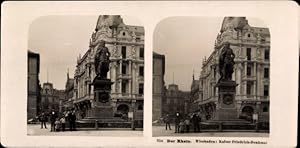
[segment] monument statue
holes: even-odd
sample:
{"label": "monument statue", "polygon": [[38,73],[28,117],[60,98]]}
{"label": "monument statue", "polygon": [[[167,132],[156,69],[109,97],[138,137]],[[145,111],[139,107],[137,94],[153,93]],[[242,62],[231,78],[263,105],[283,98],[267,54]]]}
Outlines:
{"label": "monument statue", "polygon": [[105,47],[105,41],[103,40],[101,40],[97,49],[95,56],[95,69],[97,77],[97,78],[106,79],[107,77],[107,73],[109,70],[109,66],[110,60],[109,62],[110,53],[107,47]]}
{"label": "monument statue", "polygon": [[230,45],[227,41],[224,45],[224,46],[221,51],[221,53],[219,59],[219,67],[220,77],[219,81],[224,80],[232,80],[232,74],[234,70],[233,70],[235,62],[234,63],[235,53],[234,55],[232,48],[231,50]]}

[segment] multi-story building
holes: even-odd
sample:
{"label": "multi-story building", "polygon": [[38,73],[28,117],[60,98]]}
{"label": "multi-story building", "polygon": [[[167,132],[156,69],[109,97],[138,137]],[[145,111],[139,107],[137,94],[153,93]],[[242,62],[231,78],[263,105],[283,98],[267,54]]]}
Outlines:
{"label": "multi-story building", "polygon": [[165,68],[165,56],[157,53],[153,52],[153,84],[152,89],[153,87],[152,105],[152,119],[153,121],[158,120],[162,117],[163,105],[163,98],[165,98],[165,84],[164,80]]}
{"label": "multi-story building", "polygon": [[41,92],[41,111],[44,112],[49,112],[54,111],[59,112],[61,111],[60,106],[62,99],[63,101],[65,97],[64,92],[64,90],[58,90],[54,88],[52,83],[46,82],[45,84],[44,82]]}
{"label": "multi-story building", "polygon": [[188,91],[189,92],[179,90],[178,85],[174,84],[170,84],[168,87],[167,91],[166,89],[166,94],[163,103],[163,116],[165,116],[167,114],[171,114],[173,115],[178,112],[182,114],[188,114],[188,110],[190,98],[190,92]]}
{"label": "multi-story building", "polygon": [[75,95],[74,105],[83,116],[82,117],[88,116],[92,113],[88,106],[94,106],[94,94],[92,82],[96,76],[94,62],[95,53],[98,47],[99,40],[104,40],[108,49],[111,54],[110,59],[110,63],[108,77],[113,83],[111,87],[111,95],[113,110],[114,114],[117,116],[121,114],[126,115],[130,112],[134,112],[135,120],[143,120],[144,84],[144,28],[140,26],[133,26],[124,24],[123,20],[120,16],[108,15],[100,15],[97,22],[95,32],[93,32],[90,42],[90,47],[83,56],[78,58],[74,77],[75,81],[74,86]]}
{"label": "multi-story building", "polygon": [[205,116],[204,119],[209,119],[214,117],[216,106],[218,99],[218,89],[216,88],[216,84],[220,78],[218,66],[218,61],[221,49],[225,42],[230,42],[230,47],[233,51],[235,55],[235,60],[233,79],[238,85],[236,88],[236,95],[235,97],[239,116],[246,116],[250,117],[254,112],[258,112],[261,117],[260,119],[269,120],[269,88],[270,80],[269,76],[270,66],[270,35],[269,28],[253,27],[248,24],[248,20],[244,17],[225,17],[222,26],[220,33],[217,37],[214,49],[209,57],[203,61],[199,84],[199,99],[193,102],[199,105],[195,111],[200,113],[201,115]]}
{"label": "multi-story building", "polygon": [[28,84],[27,88],[28,92],[27,109],[27,117],[28,119],[33,118],[35,118],[39,113],[40,106],[39,105],[41,100],[40,91],[39,75],[40,67],[40,58],[39,54],[29,51],[28,52],[28,80],[27,84]]}

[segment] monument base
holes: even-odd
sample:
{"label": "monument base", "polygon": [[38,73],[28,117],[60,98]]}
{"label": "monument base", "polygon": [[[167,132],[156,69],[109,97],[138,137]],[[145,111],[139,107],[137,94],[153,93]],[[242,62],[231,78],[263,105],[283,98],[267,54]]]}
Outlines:
{"label": "monument base", "polygon": [[94,85],[94,104],[92,107],[92,109],[91,116],[87,118],[93,118],[102,119],[113,118],[114,116],[112,102],[110,96],[111,89],[111,85],[114,83],[109,79],[105,79],[97,77],[96,77],[93,82],[92,84]]}
{"label": "monument base", "polygon": [[228,120],[233,120],[237,119],[238,121],[238,112],[236,106],[235,93],[236,95],[236,89],[235,89],[237,85],[235,82],[236,81],[228,80],[222,80],[215,86],[218,87],[219,95],[218,101],[216,106],[216,111],[214,120],[223,120],[221,121]]}

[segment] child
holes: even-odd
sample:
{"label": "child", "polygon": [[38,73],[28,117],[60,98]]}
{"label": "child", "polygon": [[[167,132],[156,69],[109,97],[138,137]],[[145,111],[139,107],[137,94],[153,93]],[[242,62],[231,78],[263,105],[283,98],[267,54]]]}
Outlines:
{"label": "child", "polygon": [[65,125],[66,119],[65,121],[65,116],[63,115],[60,120],[62,128],[62,131],[65,131]]}
{"label": "child", "polygon": [[55,131],[59,131],[60,129],[60,123],[59,118],[56,118],[55,125],[54,129],[55,127]]}
{"label": "child", "polygon": [[180,133],[184,133],[185,127],[184,120],[180,120],[179,127],[179,131]]}

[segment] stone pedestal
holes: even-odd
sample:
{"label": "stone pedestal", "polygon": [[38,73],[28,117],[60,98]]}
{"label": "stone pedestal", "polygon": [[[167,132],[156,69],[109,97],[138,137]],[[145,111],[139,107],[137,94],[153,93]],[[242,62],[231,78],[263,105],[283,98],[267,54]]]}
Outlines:
{"label": "stone pedestal", "polygon": [[216,111],[214,120],[234,120],[238,119],[238,115],[235,97],[236,93],[236,87],[237,85],[235,81],[229,80],[222,80],[215,86],[218,87],[219,92],[219,96],[218,101],[216,105]]}
{"label": "stone pedestal", "polygon": [[110,96],[111,90],[111,85],[114,83],[109,79],[101,79],[97,77],[96,77],[93,82],[92,84],[94,85],[94,104],[92,108],[91,115],[89,118],[90,118],[104,119],[113,118],[113,110],[112,101]]}

